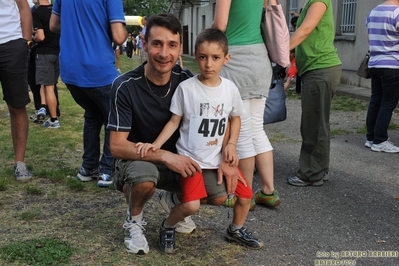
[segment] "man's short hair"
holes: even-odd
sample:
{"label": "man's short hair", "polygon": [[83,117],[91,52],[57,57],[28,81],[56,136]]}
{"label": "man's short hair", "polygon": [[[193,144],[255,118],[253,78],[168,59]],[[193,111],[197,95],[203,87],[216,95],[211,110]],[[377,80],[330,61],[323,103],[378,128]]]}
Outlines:
{"label": "man's short hair", "polygon": [[166,28],[173,32],[175,34],[179,34],[180,36],[180,42],[182,42],[182,30],[180,22],[176,16],[172,14],[168,13],[161,13],[159,14],[155,14],[150,16],[147,22],[145,36],[145,41],[149,42],[148,41],[149,35],[150,35],[151,29],[154,26],[158,26]]}
{"label": "man's short hair", "polygon": [[228,41],[225,35],[221,30],[213,28],[209,28],[204,30],[197,36],[195,44],[195,50],[197,50],[198,46],[204,42],[215,43],[219,45],[223,51],[226,56],[228,53]]}

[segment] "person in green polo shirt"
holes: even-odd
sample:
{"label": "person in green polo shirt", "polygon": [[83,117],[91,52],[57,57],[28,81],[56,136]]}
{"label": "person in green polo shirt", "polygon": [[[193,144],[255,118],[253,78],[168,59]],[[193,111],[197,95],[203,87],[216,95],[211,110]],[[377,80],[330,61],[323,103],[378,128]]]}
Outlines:
{"label": "person in green polo shirt", "polygon": [[302,108],[301,127],[302,143],[299,161],[299,168],[296,175],[287,179],[288,183],[294,186],[321,186],[328,179],[330,148],[330,117],[331,101],[340,79],[342,68],[342,64],[333,43],[335,34],[333,13],[331,0],[308,0],[303,9],[297,21],[297,28],[290,40],[290,49],[295,49],[296,63],[298,74],[302,79],[303,84],[301,96],[302,100]]}

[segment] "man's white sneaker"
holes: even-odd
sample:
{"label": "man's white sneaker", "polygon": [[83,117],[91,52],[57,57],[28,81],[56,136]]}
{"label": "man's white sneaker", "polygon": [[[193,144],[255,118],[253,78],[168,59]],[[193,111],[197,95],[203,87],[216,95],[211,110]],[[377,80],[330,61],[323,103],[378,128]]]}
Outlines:
{"label": "man's white sneaker", "polygon": [[398,153],[399,151],[399,147],[396,146],[391,142],[388,140],[378,144],[374,144],[371,146],[371,150],[374,151],[379,152],[394,153]]}
{"label": "man's white sneaker", "polygon": [[144,225],[148,224],[143,220],[139,221],[131,221],[127,218],[124,223],[123,227],[125,230],[125,236],[124,243],[126,247],[127,252],[137,254],[141,254],[141,255],[145,254],[149,252],[149,246],[144,234],[145,228],[144,229]]}
{"label": "man's white sneaker", "polygon": [[168,191],[162,190],[159,194],[159,199],[160,203],[163,208],[168,214],[170,213],[172,208],[176,205],[173,201],[173,193]]}
{"label": "man's white sneaker", "polygon": [[[173,201],[173,193],[168,191],[162,190],[159,195],[159,197],[160,203],[164,210],[169,214],[172,208],[176,205]],[[191,216],[187,216],[184,220],[181,221],[176,224],[176,229],[175,231],[179,233],[183,233],[188,234],[193,232],[196,228],[196,226],[194,222],[191,218]]]}
{"label": "man's white sneaker", "polygon": [[373,146],[373,141],[366,140],[366,141],[364,145],[365,147],[370,148],[371,148],[372,144]]}
{"label": "man's white sneaker", "polygon": [[186,216],[183,221],[178,222],[176,225],[176,232],[180,233],[189,234],[193,232],[196,228],[196,226],[193,220],[192,220],[191,216]]}

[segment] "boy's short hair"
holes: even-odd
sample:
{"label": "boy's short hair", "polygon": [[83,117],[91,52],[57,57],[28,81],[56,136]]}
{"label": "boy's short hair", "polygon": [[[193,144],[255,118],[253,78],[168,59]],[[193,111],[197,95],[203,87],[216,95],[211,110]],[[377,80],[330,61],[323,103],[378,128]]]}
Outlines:
{"label": "boy's short hair", "polygon": [[199,45],[205,42],[215,43],[219,45],[223,51],[226,56],[228,53],[228,41],[225,35],[221,30],[213,28],[209,28],[204,30],[197,36],[195,44],[195,51],[196,51]]}
{"label": "boy's short hair", "polygon": [[175,34],[179,34],[180,38],[180,42],[182,42],[182,30],[180,22],[176,16],[172,14],[168,13],[161,13],[159,14],[155,14],[150,16],[147,22],[145,35],[144,37],[147,42],[150,34],[151,28],[154,26],[158,26],[166,28],[173,32]]}

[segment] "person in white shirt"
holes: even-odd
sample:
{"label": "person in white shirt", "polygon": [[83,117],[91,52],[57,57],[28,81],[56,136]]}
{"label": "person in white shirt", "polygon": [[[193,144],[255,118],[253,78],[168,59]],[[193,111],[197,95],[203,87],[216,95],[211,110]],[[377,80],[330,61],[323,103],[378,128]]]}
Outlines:
{"label": "person in white shirt", "polygon": [[13,1],[7,0],[0,0],[0,80],[5,100],[10,114],[11,126],[11,132],[15,156],[14,159],[14,169],[17,181],[29,181],[32,177],[24,161],[28,136],[28,118],[26,106],[30,101],[28,90],[28,86],[27,77],[29,49],[33,46],[32,37],[32,17],[29,5],[26,0],[17,0]]}

